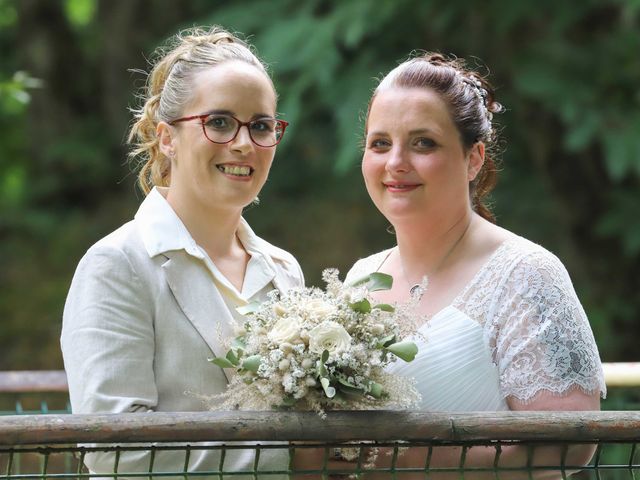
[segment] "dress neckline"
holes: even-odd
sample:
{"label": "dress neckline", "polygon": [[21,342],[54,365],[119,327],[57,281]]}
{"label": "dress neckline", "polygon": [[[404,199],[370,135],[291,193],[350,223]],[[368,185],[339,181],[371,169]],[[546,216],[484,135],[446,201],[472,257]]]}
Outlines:
{"label": "dress neckline", "polygon": [[[466,283],[464,287],[458,292],[451,302],[432,314],[423,316],[427,319],[425,324],[438,315],[450,307],[457,308],[456,306],[479,279],[489,267],[493,264],[495,260],[508,246],[517,241],[518,237],[517,236],[513,236],[502,241],[495,249],[488,258],[472,277],[470,281]],[[379,271],[394,250],[398,248],[397,245],[389,249],[383,259],[378,265],[375,272]],[[422,328],[423,324],[419,327]]]}

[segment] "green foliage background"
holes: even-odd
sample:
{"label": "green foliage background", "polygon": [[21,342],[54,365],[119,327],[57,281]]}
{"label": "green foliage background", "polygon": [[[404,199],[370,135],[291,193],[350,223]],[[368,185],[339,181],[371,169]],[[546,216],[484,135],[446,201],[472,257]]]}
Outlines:
{"label": "green foliage background", "polygon": [[78,260],[91,244],[133,216],[141,197],[126,158],[125,137],[136,90],[145,78],[127,69],[146,69],[145,59],[164,38],[187,26],[216,23],[247,35],[271,68],[280,96],[279,112],[292,124],[279,151],[260,206],[249,209],[245,215],[259,234],[297,255],[310,284],[319,284],[321,269],[333,265],[345,272],[356,259],[394,244],[385,222],[368,199],[359,172],[362,115],[375,80],[416,49],[439,51],[486,62],[507,112],[500,117],[503,145],[501,180],[493,198],[499,224],[548,247],[566,263],[593,327],[604,361],[638,360],[640,263],[640,109],[640,0],[525,1],[491,0],[483,2],[440,0],[257,0],[238,2],[131,0],[0,0],[0,369],[62,368],[58,342],[64,298]]}

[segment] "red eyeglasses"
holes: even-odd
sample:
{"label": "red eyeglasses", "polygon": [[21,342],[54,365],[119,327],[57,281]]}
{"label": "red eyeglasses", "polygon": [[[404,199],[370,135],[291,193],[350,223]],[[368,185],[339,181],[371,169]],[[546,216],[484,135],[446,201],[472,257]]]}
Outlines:
{"label": "red eyeglasses", "polygon": [[272,147],[276,145],[280,142],[289,123],[283,120],[280,120],[269,117],[260,118],[247,122],[243,122],[231,115],[225,114],[204,114],[192,116],[184,117],[168,122],[171,126],[177,123],[198,119],[201,123],[203,131],[206,138],[213,143],[220,144],[230,143],[236,138],[241,127],[246,126],[250,137],[253,143],[262,147]]}

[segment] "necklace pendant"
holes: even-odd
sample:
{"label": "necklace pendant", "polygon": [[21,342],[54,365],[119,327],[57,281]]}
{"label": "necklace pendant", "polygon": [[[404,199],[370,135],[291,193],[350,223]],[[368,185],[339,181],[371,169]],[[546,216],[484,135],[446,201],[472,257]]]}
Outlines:
{"label": "necklace pendant", "polygon": [[415,284],[410,288],[409,292],[412,297],[413,297],[418,294],[421,293],[421,285],[419,284]]}

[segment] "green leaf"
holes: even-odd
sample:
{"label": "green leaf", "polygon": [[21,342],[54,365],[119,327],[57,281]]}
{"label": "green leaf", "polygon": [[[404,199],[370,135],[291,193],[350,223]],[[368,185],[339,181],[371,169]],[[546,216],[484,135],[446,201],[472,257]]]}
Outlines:
{"label": "green leaf", "polygon": [[227,359],[223,357],[215,357],[217,358],[210,359],[208,360],[212,363],[222,368],[235,368],[236,366]]}
{"label": "green leaf", "polygon": [[368,290],[372,292],[382,290],[387,290],[391,289],[393,282],[393,276],[379,272],[374,272],[354,282],[352,282],[350,286],[354,286],[365,285]]}
{"label": "green leaf", "polygon": [[252,302],[240,307],[236,307],[236,311],[242,315],[247,315],[253,313],[254,313],[259,310],[261,304],[258,302]]}
{"label": "green leaf", "polygon": [[386,349],[398,357],[407,362],[411,362],[415,357],[418,351],[418,349],[415,343],[410,341],[405,341],[401,342],[395,343],[386,347]]}
{"label": "green leaf", "polygon": [[355,311],[357,312],[366,314],[371,312],[371,304],[366,298],[362,300],[361,301],[349,304],[350,308]]}
{"label": "green leaf", "polygon": [[252,355],[252,356],[245,358],[242,362],[242,368],[252,372],[257,373],[259,367],[261,362],[261,356],[259,355]]}
{"label": "green leaf", "polygon": [[361,396],[365,393],[363,388],[360,388],[353,384],[349,382],[345,378],[337,377],[338,384],[337,385],[338,390],[348,395],[355,396]]}
{"label": "green leaf", "polygon": [[232,364],[235,366],[238,366],[239,362],[238,355],[237,357],[233,350],[229,350],[226,355],[226,359]]}
{"label": "green leaf", "polygon": [[324,377],[328,375],[328,372],[323,362],[319,360],[318,360],[316,365],[318,378],[319,377]]}
{"label": "green leaf", "polygon": [[329,352],[328,350],[324,350],[322,353],[321,357],[321,361],[323,364],[326,363],[329,357]]}
{"label": "green leaf", "polygon": [[381,398],[384,394],[383,390],[382,385],[376,382],[371,382],[369,386],[369,389],[368,394],[372,396],[377,399]]}
{"label": "green leaf", "polygon": [[338,392],[339,392],[349,397],[354,398],[361,397],[366,393],[362,390],[348,387],[338,383],[337,388]]}
{"label": "green leaf", "polygon": [[328,398],[332,398],[336,395],[336,391],[334,387],[330,386],[330,382],[328,378],[324,377],[320,379],[320,382],[326,395]]}
{"label": "green leaf", "polygon": [[245,337],[243,336],[241,337],[237,337],[231,342],[231,346],[233,349],[240,350],[245,350],[246,348],[246,344]]}
{"label": "green leaf", "polygon": [[388,336],[381,339],[378,344],[378,348],[385,348],[394,343],[396,338],[394,334]]}
{"label": "green leaf", "polygon": [[350,382],[345,378],[341,376],[336,376],[337,379],[340,384],[350,388],[357,389],[358,389],[358,387]]}
{"label": "green leaf", "polygon": [[374,306],[373,305],[373,309],[376,309],[388,312],[393,312],[396,310],[395,309],[392,305],[386,304],[378,304]]}

